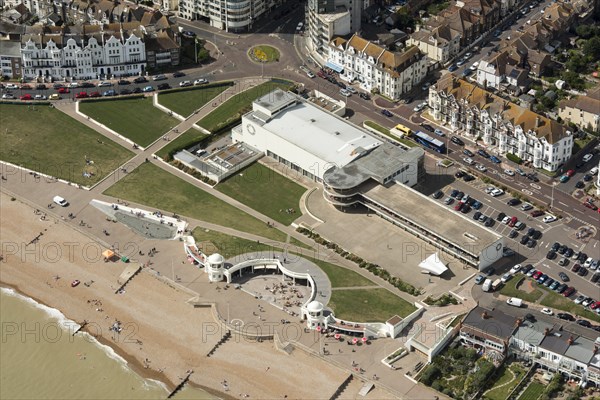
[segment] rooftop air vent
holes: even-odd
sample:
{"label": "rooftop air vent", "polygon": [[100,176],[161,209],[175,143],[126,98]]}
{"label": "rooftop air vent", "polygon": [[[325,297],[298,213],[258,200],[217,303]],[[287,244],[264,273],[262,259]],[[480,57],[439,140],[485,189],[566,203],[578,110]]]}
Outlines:
{"label": "rooftop air vent", "polygon": [[310,123],[311,121],[313,123],[317,121],[314,119],[310,119]]}
{"label": "rooftop air vent", "polygon": [[336,135],[340,135],[340,132],[336,131],[335,132]]}

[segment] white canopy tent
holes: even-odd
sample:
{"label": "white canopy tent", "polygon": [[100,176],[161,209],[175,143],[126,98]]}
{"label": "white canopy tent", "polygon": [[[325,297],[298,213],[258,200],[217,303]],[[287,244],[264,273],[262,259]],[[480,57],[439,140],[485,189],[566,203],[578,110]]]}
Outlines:
{"label": "white canopy tent", "polygon": [[434,253],[428,257],[419,264],[419,267],[423,269],[422,273],[427,273],[438,276],[445,272],[448,269],[444,263],[440,259],[438,253]]}

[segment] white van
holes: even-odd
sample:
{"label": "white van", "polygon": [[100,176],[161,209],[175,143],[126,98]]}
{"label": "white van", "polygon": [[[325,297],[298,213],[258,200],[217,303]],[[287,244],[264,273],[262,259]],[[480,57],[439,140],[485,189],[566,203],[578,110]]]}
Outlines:
{"label": "white van", "polygon": [[485,292],[489,292],[491,290],[492,284],[492,280],[490,279],[486,279],[482,287],[482,290]]}
{"label": "white van", "polygon": [[513,297],[511,298],[510,298],[505,302],[508,304],[517,307],[521,307],[523,302],[522,299]]}
{"label": "white van", "polygon": [[53,198],[53,202],[63,207],[65,207],[69,205],[69,203],[63,198],[59,196],[54,196]]}

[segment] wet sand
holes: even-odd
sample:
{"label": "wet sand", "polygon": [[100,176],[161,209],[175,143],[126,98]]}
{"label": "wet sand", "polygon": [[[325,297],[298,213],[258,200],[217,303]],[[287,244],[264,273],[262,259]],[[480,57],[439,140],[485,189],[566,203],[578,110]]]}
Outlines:
{"label": "wet sand", "polygon": [[[224,333],[215,321],[209,308],[194,308],[185,302],[195,295],[191,291],[172,283],[168,285],[154,275],[153,271],[145,269],[126,286],[123,294],[113,293],[118,286],[117,279],[127,264],[120,262],[106,262],[97,254],[103,250],[96,242],[60,221],[48,218],[44,221],[27,205],[1,194],[0,236],[3,260],[0,264],[0,284],[11,287],[41,303],[60,310],[69,318],[77,322],[88,321],[86,330],[104,344],[111,346],[140,375],[165,382],[172,389],[189,370],[194,370],[190,382],[222,398],[240,398],[241,394],[256,398],[329,398],[346,377],[348,373],[297,350],[288,355],[275,349],[272,342],[260,343],[231,339],[220,347],[211,358],[206,356]],[[109,328],[117,319],[121,324],[121,332],[117,334]],[[76,287],[71,287],[71,282],[76,279],[82,282]],[[41,233],[36,243],[27,244]]]}

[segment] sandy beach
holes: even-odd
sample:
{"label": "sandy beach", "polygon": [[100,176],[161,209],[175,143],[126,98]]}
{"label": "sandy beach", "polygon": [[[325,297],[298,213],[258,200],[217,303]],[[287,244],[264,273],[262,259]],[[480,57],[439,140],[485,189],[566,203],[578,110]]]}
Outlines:
{"label": "sandy beach", "polygon": [[[93,240],[67,225],[63,221],[50,218],[43,220],[26,204],[2,194],[0,200],[2,206],[0,232],[3,259],[0,263],[0,283],[61,311],[69,318],[79,323],[85,320],[89,323],[85,329],[103,343],[109,345],[120,355],[142,376],[163,381],[172,389],[189,370],[194,370],[190,382],[222,398],[330,398],[349,373],[298,350],[288,354],[276,349],[270,340],[262,343],[230,339],[209,358],[207,354],[219,340],[222,333],[209,308],[195,308],[186,303],[195,293],[172,282],[168,285],[152,271],[145,269],[128,284],[123,294],[115,294],[118,278],[127,264],[120,262],[106,262],[96,254],[103,249]],[[376,389],[370,392],[368,398],[390,398],[389,394]],[[110,329],[116,321],[120,322],[120,334]],[[71,282],[76,279],[82,283],[71,288]],[[173,241],[172,246],[181,246]]]}

